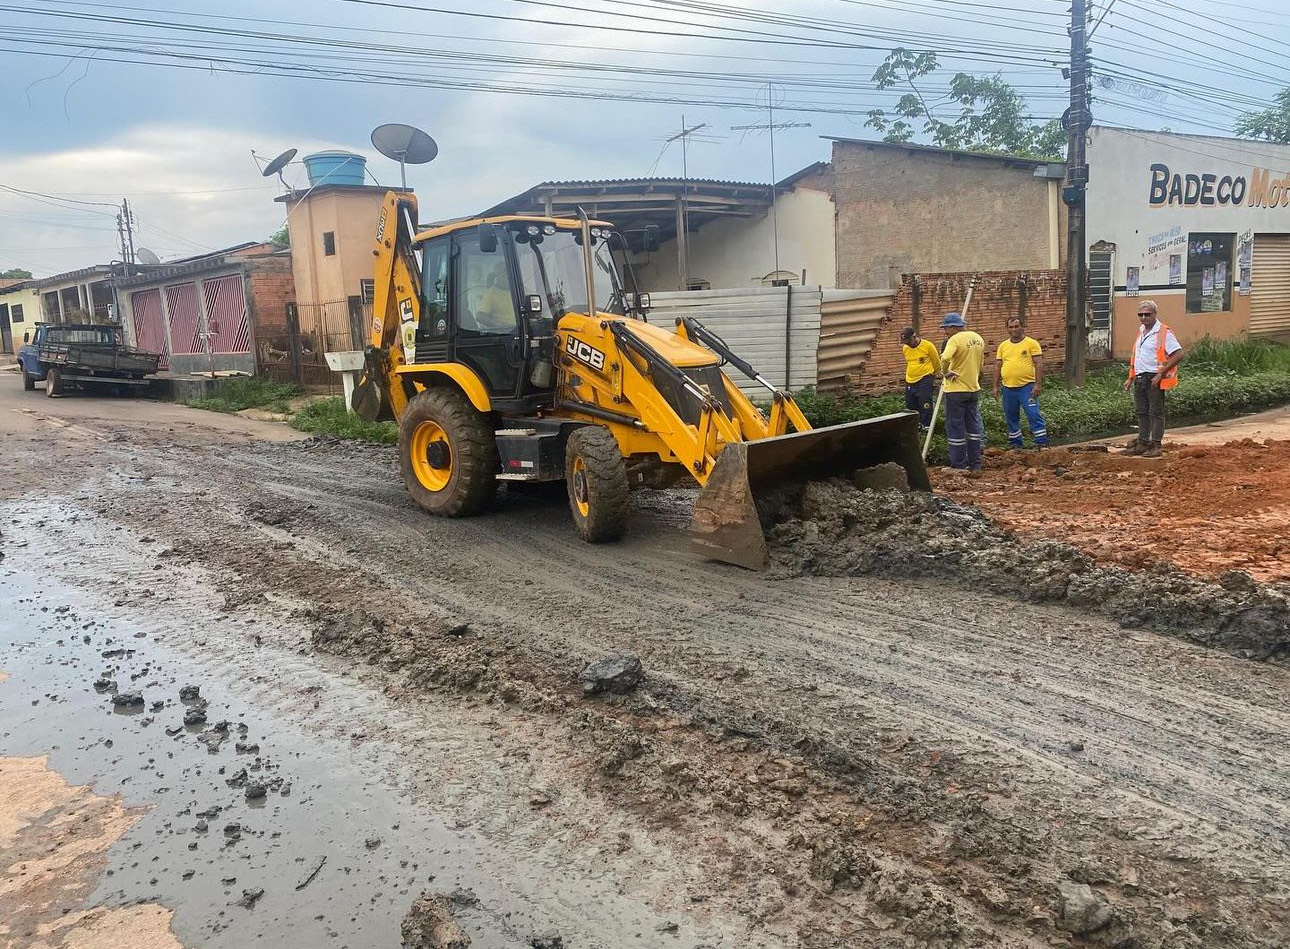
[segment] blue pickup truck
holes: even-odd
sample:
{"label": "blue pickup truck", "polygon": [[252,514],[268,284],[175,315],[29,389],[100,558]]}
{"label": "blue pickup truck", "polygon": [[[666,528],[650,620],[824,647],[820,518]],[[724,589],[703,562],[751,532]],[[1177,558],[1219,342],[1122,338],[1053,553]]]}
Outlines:
{"label": "blue pickup truck", "polygon": [[47,396],[60,396],[69,386],[110,387],[122,395],[148,385],[147,376],[157,372],[160,355],[125,346],[120,327],[89,324],[54,324],[38,323],[33,331],[24,335],[24,344],[17,353],[24,389],[33,390],[38,382],[43,382]]}

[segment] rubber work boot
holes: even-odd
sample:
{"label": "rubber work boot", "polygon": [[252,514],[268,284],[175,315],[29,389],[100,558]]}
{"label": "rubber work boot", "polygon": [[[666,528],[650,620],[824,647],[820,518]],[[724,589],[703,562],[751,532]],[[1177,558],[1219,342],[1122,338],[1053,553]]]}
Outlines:
{"label": "rubber work boot", "polygon": [[1128,455],[1142,455],[1148,450],[1149,445],[1136,439],[1124,446],[1123,454]]}
{"label": "rubber work boot", "polygon": [[1162,457],[1162,451],[1159,443],[1152,443],[1141,453],[1143,458],[1158,458]]}

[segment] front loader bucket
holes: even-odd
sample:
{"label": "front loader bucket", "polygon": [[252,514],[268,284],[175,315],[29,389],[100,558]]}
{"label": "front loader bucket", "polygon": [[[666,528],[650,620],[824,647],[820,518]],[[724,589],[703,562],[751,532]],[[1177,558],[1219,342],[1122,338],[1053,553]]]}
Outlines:
{"label": "front loader bucket", "polygon": [[768,551],[756,503],[779,485],[851,475],[857,469],[894,462],[906,471],[911,489],[928,491],[932,490],[919,443],[918,415],[909,411],[877,418],[759,440],[727,444],[720,453],[710,477],[696,502],[692,523],[695,548],[706,558],[730,563],[750,569],[764,569],[769,563]]}

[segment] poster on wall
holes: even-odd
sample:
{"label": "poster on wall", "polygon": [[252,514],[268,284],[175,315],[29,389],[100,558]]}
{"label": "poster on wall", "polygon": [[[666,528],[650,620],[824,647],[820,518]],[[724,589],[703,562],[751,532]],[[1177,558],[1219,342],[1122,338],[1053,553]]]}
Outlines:
{"label": "poster on wall", "polygon": [[1251,283],[1251,267],[1243,264],[1239,269],[1238,295],[1249,295]]}
{"label": "poster on wall", "polygon": [[1135,296],[1139,295],[1140,283],[1140,267],[1128,267],[1126,271],[1126,296]]}
{"label": "poster on wall", "polygon": [[1207,295],[1213,293],[1215,284],[1215,268],[1214,267],[1204,268],[1202,276],[1202,294]]}
{"label": "poster on wall", "polygon": [[1220,291],[1226,288],[1227,284],[1227,261],[1217,261],[1215,268],[1215,275],[1214,282],[1216,290]]}
{"label": "poster on wall", "polygon": [[1247,232],[1239,237],[1238,241],[1237,262],[1239,267],[1250,267],[1252,263],[1252,245],[1253,237],[1252,232]]}
{"label": "poster on wall", "polygon": [[1169,283],[1171,286],[1182,285],[1183,281],[1182,258],[1182,254],[1173,254],[1169,256]]}

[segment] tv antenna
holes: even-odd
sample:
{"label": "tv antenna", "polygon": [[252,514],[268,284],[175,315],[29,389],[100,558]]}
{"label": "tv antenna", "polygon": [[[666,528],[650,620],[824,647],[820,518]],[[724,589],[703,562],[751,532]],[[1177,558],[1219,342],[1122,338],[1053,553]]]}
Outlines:
{"label": "tv antenna", "polygon": [[775,149],[774,137],[776,129],[784,129],[810,127],[810,123],[792,122],[776,123],[774,119],[774,100],[773,83],[767,83],[767,105],[768,121],[765,123],[731,127],[731,131],[767,131],[769,136],[771,183],[771,207],[774,259],[774,273],[778,276],[780,270],[777,219],[777,206],[778,186],[776,172]]}
{"label": "tv antenna", "polygon": [[376,150],[386,157],[399,162],[402,188],[407,189],[405,164],[424,164],[432,161],[438,155],[438,146],[434,139],[427,133],[413,126],[397,123],[389,123],[377,127],[371,134],[371,143]]}
{"label": "tv antenna", "polygon": [[688,196],[689,188],[688,165],[688,146],[691,139],[707,141],[719,141],[709,135],[697,135],[704,129],[709,127],[707,123],[701,123],[691,126],[687,125],[685,116],[681,115],[681,131],[663,140],[664,144],[655,163],[655,168],[670,144],[681,141],[682,161],[682,187],[680,197],[677,232],[678,253],[680,268],[680,289],[688,289],[689,280],[688,263]]}
{"label": "tv antenna", "polygon": [[289,148],[270,161],[261,172],[262,176],[266,178],[276,174],[285,189],[291,191],[290,187],[286,182],[282,174],[283,169],[297,154],[297,148]]}
{"label": "tv antenna", "polygon": [[137,260],[147,266],[154,266],[158,265],[162,262],[156,253],[145,247],[139,247],[136,251]]}

